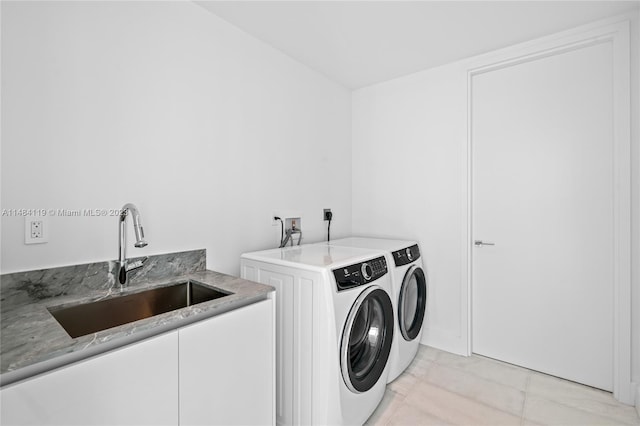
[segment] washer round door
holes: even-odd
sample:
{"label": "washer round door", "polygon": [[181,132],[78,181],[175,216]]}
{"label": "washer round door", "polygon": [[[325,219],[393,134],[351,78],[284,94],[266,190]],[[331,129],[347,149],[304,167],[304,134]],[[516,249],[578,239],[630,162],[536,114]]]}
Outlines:
{"label": "washer round door", "polygon": [[423,269],[413,264],[409,269],[405,275],[400,291],[398,301],[398,318],[400,331],[404,339],[408,341],[414,340],[419,334],[422,326],[426,308],[427,292],[426,279]]}
{"label": "washer round door", "polygon": [[362,393],[367,391],[375,385],[385,369],[390,352],[393,336],[393,308],[391,300],[387,292],[378,286],[371,286],[362,292],[356,300],[349,313],[343,331],[340,351],[342,376],[348,388],[355,393]]}

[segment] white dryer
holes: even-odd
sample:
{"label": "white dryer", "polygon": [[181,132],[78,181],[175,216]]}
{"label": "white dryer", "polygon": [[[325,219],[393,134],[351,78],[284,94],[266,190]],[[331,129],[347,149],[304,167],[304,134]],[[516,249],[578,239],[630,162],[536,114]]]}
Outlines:
{"label": "white dryer", "polygon": [[383,250],[386,254],[392,273],[392,280],[394,291],[393,301],[396,318],[395,325],[394,342],[390,359],[388,382],[395,380],[411,363],[418,350],[423,328],[423,323],[427,305],[427,282],[423,267],[419,246],[415,241],[396,240],[375,238],[353,237],[329,241],[328,245]]}
{"label": "white dryer", "polygon": [[244,278],[276,287],[276,422],[283,425],[316,424],[363,424],[375,410],[384,395],[388,372],[388,359],[392,348],[394,325],[391,276],[388,272],[387,259],[382,251],[324,245],[304,245],[300,246],[242,254],[241,259],[241,274]]}

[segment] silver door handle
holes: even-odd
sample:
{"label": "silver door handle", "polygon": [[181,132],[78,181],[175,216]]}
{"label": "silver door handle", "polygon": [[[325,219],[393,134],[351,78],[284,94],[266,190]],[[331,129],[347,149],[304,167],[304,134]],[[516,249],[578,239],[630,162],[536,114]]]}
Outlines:
{"label": "silver door handle", "polygon": [[475,240],[473,245],[480,246],[486,245],[493,246],[495,245],[495,243],[484,242],[481,240]]}

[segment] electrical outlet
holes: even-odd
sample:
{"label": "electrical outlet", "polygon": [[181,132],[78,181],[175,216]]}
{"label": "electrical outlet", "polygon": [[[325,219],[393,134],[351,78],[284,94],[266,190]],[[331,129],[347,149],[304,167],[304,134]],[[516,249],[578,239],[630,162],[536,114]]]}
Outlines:
{"label": "electrical outlet", "polygon": [[44,243],[48,242],[48,223],[45,216],[25,216],[25,244],[37,244]]}
{"label": "electrical outlet", "polygon": [[331,216],[332,215],[330,207],[329,209],[324,208],[326,209],[323,209],[323,220],[325,221],[329,221],[329,216]]}
{"label": "electrical outlet", "polygon": [[30,232],[32,240],[33,239],[41,239],[42,237],[42,228],[43,228],[41,220],[35,220],[30,222],[31,227]]}

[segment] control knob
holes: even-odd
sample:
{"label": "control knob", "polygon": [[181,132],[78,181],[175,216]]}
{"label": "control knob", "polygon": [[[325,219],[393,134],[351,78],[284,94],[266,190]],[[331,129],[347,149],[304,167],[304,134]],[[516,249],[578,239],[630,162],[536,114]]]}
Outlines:
{"label": "control knob", "polygon": [[411,250],[411,248],[407,248],[406,251],[407,258],[411,261],[413,261],[413,256]]}
{"label": "control knob", "polygon": [[371,279],[373,274],[373,270],[371,266],[367,263],[365,263],[367,262],[363,263],[361,268],[362,274],[365,279],[367,281]]}

